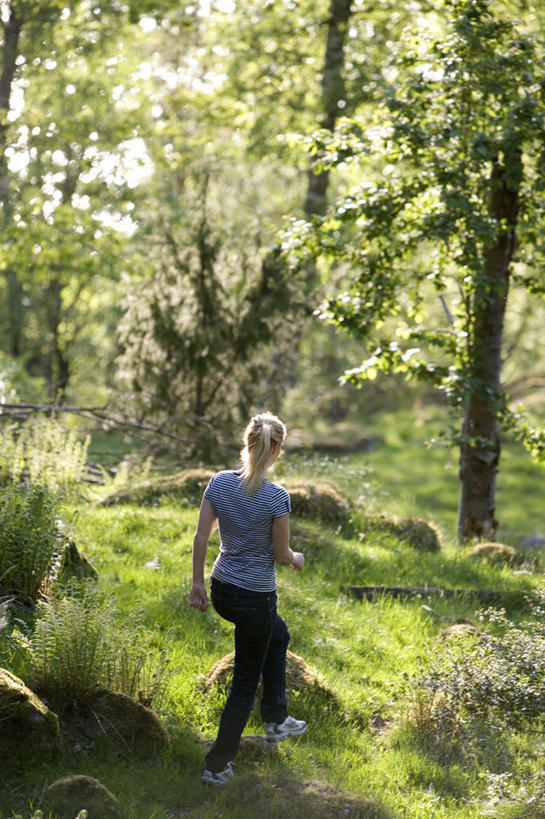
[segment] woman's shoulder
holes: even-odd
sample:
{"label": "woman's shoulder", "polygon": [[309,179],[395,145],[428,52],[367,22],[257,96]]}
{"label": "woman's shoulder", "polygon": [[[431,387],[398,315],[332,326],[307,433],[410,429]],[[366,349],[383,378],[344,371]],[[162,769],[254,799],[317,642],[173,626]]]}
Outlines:
{"label": "woman's shoulder", "polygon": [[240,473],[235,470],[223,470],[214,474],[211,479],[209,485],[218,487],[223,486],[239,484],[240,482]]}
{"label": "woman's shoulder", "polygon": [[289,494],[285,487],[277,483],[271,481],[267,479],[266,481],[268,492],[275,497],[284,496],[289,496]]}

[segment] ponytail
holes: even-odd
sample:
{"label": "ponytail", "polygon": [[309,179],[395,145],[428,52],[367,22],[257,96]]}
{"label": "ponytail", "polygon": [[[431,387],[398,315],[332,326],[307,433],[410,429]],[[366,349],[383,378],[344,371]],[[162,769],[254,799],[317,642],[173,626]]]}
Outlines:
{"label": "ponytail", "polygon": [[241,452],[242,468],[242,474],[247,494],[252,496],[258,490],[265,478],[271,453],[273,446],[282,444],[286,434],[285,425],[275,415],[266,412],[254,416],[250,421],[244,432],[244,447]]}

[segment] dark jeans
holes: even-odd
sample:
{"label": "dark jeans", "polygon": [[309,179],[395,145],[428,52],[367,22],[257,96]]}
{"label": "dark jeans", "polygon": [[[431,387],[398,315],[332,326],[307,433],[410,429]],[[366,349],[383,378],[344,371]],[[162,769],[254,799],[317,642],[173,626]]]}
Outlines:
{"label": "dark jeans", "polygon": [[287,716],[285,687],[286,653],[290,637],[286,624],[279,616],[276,609],[276,592],[261,593],[252,591],[211,578],[211,597],[213,605],[220,616],[235,624],[235,658],[232,685],[220,722],[217,739],[206,757],[206,768],[214,773],[221,770],[236,756],[241,736],[252,709],[259,680],[263,676],[263,693],[261,701],[261,716],[265,722],[282,722]]}

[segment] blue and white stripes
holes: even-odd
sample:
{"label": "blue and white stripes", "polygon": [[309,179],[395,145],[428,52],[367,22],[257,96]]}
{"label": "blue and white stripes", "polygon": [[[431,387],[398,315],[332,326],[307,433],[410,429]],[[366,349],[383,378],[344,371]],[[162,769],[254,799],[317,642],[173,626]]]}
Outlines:
{"label": "blue and white stripes", "polygon": [[282,487],[265,479],[254,495],[247,496],[240,473],[233,471],[222,471],[213,476],[203,494],[211,503],[218,519],[221,541],[220,552],[214,564],[212,575],[218,579],[253,591],[268,592],[276,589],[275,564],[272,548],[272,529],[273,519],[291,512],[289,493]]}

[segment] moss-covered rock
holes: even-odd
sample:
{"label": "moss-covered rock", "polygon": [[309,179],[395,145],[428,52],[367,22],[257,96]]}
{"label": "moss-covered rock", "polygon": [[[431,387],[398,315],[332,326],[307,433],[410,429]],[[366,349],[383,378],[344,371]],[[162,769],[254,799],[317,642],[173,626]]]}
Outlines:
{"label": "moss-covered rock", "polygon": [[29,755],[51,758],[61,749],[58,718],[33,691],[28,688],[23,681],[5,669],[0,669],[0,756],[6,760],[27,759]]}
{"label": "moss-covered rock", "polygon": [[434,553],[439,552],[441,547],[438,532],[434,525],[423,519],[417,518],[405,518],[394,516],[379,515],[381,516],[366,516],[363,523],[363,528],[368,530],[382,532],[389,534],[418,551]]}
{"label": "moss-covered rock", "polygon": [[464,623],[456,623],[442,630],[438,635],[441,640],[453,641],[475,636],[480,632],[470,623],[462,622]]}
{"label": "moss-covered rock", "polygon": [[98,504],[102,506],[109,506],[126,503],[133,503],[143,505],[155,505],[161,497],[167,497],[194,502],[199,502],[206,487],[214,472],[204,469],[187,469],[173,475],[154,478],[116,491],[105,497]]}
{"label": "moss-covered rock", "polygon": [[120,804],[116,797],[98,780],[89,776],[77,775],[69,775],[52,783],[46,790],[43,797],[43,805],[45,809],[53,812],[58,819],[73,819],[80,810],[87,810],[87,819],[121,819],[122,813]]}
{"label": "moss-covered rock", "polygon": [[110,691],[100,687],[85,699],[90,712],[86,728],[88,734],[106,734],[112,739],[122,744],[123,748],[141,759],[152,757],[166,748],[169,742],[168,734],[157,715],[150,709],[125,694]]}
{"label": "moss-covered rock", "polygon": [[[317,706],[337,704],[337,697],[333,690],[321,677],[311,669],[301,657],[288,650],[286,666],[286,690],[288,694],[293,691],[304,696],[305,700],[310,701]],[[234,663],[234,651],[223,657],[214,664],[204,680],[203,687],[206,694],[215,688],[227,688],[230,684],[232,679]]]}
{"label": "moss-covered rock", "polygon": [[349,500],[345,497],[328,481],[308,481],[292,479],[286,479],[281,482],[290,495],[293,516],[335,524],[340,524],[349,520],[351,507]]}
{"label": "moss-covered rock", "polygon": [[498,565],[506,564],[513,565],[522,562],[523,558],[514,547],[505,544],[493,542],[483,542],[475,545],[469,550],[468,555],[471,558],[486,561]]}

